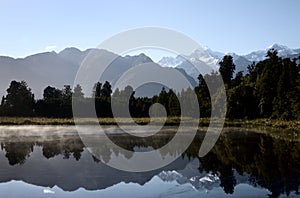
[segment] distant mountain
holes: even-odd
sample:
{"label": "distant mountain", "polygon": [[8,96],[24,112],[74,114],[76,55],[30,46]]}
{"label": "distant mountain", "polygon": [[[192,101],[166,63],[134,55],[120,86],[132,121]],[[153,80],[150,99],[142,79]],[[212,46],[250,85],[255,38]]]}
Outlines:
{"label": "distant mountain", "polygon": [[[68,48],[66,48],[60,52],[59,51],[58,56],[76,65],[80,64],[86,56],[91,50],[91,49],[86,50],[84,51],[80,51],[79,49],[72,47]],[[105,51],[102,52],[105,53]]]}
{"label": "distant mountain", "polygon": [[65,84],[70,84],[75,75],[79,65],[75,65],[59,56],[54,52],[47,52],[29,56],[23,59],[15,59],[8,57],[0,57],[0,95],[4,95],[6,93],[5,91],[8,87],[11,80],[25,80],[30,86],[35,94],[41,96],[41,92],[47,85],[56,86],[60,88]]}
{"label": "distant mountain", "polygon": [[159,65],[169,67],[175,67],[179,65],[186,60],[183,57],[179,56],[175,57],[177,58],[173,57],[164,57],[160,60],[158,61],[160,62],[157,62]]}
{"label": "distant mountain", "polygon": [[157,63],[163,66],[174,67],[181,67],[180,65],[186,61],[189,61],[194,64],[198,62],[207,64],[208,65],[216,65],[220,59],[224,56],[224,54],[220,52],[215,52],[211,50],[207,47],[204,46],[196,50],[191,54],[189,55],[179,55],[175,58],[176,57],[164,57]]}
{"label": "distant mountain", "polygon": [[[100,81],[104,82],[106,80],[114,84],[123,73],[134,66],[145,63],[153,63],[152,59],[143,53],[135,56],[127,56],[123,57],[108,51],[101,49],[89,49],[82,51],[76,48],[67,48],[58,53],[54,52],[48,52],[36,54],[23,58],[14,59],[10,57],[0,56],[0,97],[5,94],[11,80],[25,80],[32,89],[37,98],[41,98],[44,88],[49,85],[62,89],[65,84],[73,85],[74,80],[78,69],[81,63],[84,59],[92,50],[99,59],[114,58],[114,60],[104,74]],[[189,55],[179,55],[176,57],[164,57],[157,63],[164,67],[172,67],[170,71],[174,68],[181,72],[189,81],[194,86],[196,86],[199,73],[205,74],[210,73],[214,70],[218,70],[219,63],[225,54],[220,52],[216,52],[206,47],[201,47]],[[278,55],[282,57],[297,58],[300,54],[300,49],[291,49],[285,46],[277,44],[274,44],[263,50],[259,50],[245,55],[239,55],[235,53],[226,53],[232,56],[236,67],[235,73],[240,71],[247,72],[247,66],[254,62],[265,60],[267,51],[273,48],[278,51]],[[160,90],[162,86],[154,85],[147,85],[148,95],[152,95]],[[143,96],[147,95],[147,91],[139,89],[137,93]]]}
{"label": "distant mountain", "polygon": [[[215,52],[206,47],[201,47],[193,52],[192,54],[188,55],[180,55],[175,58],[177,60],[173,60],[173,62],[179,63],[181,63],[176,65],[176,68],[179,68],[185,70],[187,74],[191,76],[197,81],[197,78],[200,72],[203,74],[210,73],[218,68],[218,62],[222,59],[223,55],[223,54],[219,52]],[[166,66],[169,64],[165,61],[164,66]],[[158,62],[161,63],[161,61]]]}
{"label": "distant mountain", "polygon": [[[45,87],[49,85],[54,87],[61,88],[66,84],[73,85],[74,80],[78,69],[81,63],[91,49],[85,51],[81,51],[75,48],[67,48],[59,53],[49,52],[37,54],[19,59],[15,59],[8,57],[0,57],[0,71],[1,69],[0,78],[0,95],[6,94],[5,91],[8,87],[11,80],[25,80],[39,99],[42,97],[42,93]],[[136,57],[121,57],[105,50],[93,49],[99,57],[116,57],[116,60],[112,64],[110,69],[106,73],[106,78],[116,78],[116,71],[120,72],[136,64],[142,63],[144,61],[153,61],[149,58],[143,61],[145,55],[141,55]]]}
{"label": "distant mountain", "polygon": [[291,49],[286,46],[277,44],[275,43],[264,50],[254,51],[256,52],[251,52],[251,53],[244,56],[247,59],[252,62],[257,62],[265,59],[268,50],[273,49],[277,50],[278,54],[278,56],[283,57],[288,57],[295,54],[300,53],[300,49]]}
{"label": "distant mountain", "polygon": [[[190,184],[196,189],[201,192],[207,192],[207,193],[213,189],[219,187],[221,183],[221,181],[218,175],[206,172],[197,172],[192,170],[196,170],[198,169],[196,168],[200,166],[194,166],[200,163],[195,160],[192,160],[183,170],[163,171],[157,175],[162,181],[169,182],[175,181],[179,184]],[[250,175],[245,173],[241,175],[242,174],[238,173],[235,169],[233,170],[235,181],[236,179],[236,185],[241,184],[245,184],[254,185],[252,184],[251,183],[251,179]]]}
{"label": "distant mountain", "polygon": [[300,49],[295,49],[294,51],[298,54],[300,54]]}
{"label": "distant mountain", "polygon": [[[199,74],[199,69],[202,74],[207,74],[212,72],[218,70],[219,66],[219,63],[222,59],[225,54],[224,54],[220,52],[214,52],[211,50],[207,48],[202,48],[204,49],[198,49],[188,56],[177,56],[175,59],[174,57],[162,58],[158,63],[164,66],[174,67],[178,68],[183,69],[187,72],[187,74],[191,76],[192,76],[196,81]],[[244,71],[246,71],[247,67],[247,66],[252,63],[244,57],[238,55],[234,53],[229,53],[232,57],[233,55],[233,60],[236,66],[236,68],[235,72]],[[169,63],[166,61],[170,61]],[[195,68],[197,67],[198,69]]]}
{"label": "distant mountain", "polygon": [[[22,58],[16,59],[9,57],[0,57],[0,97],[6,94],[6,90],[12,80],[19,80],[17,81],[25,80],[36,96],[36,98],[41,98],[44,88],[50,85],[59,88],[63,88],[64,85],[73,85],[76,74],[84,58],[93,50],[93,53],[101,60],[108,59],[115,59],[106,70],[100,80],[101,82],[108,81],[114,84],[123,73],[134,66],[145,63],[154,63],[149,57],[142,53],[135,56],[127,56],[123,57],[108,51],[101,49],[88,49],[84,51],[74,48],[67,48],[58,53],[54,52],[41,53]],[[193,86],[196,86],[196,82],[194,79],[187,75],[185,71],[177,69],[189,80]],[[161,90],[162,86],[159,86],[153,90]],[[101,65],[101,62],[97,62],[96,65]],[[84,91],[89,94],[87,90]],[[174,70],[171,67],[170,70]],[[144,94],[146,94],[144,90]]]}
{"label": "distant mountain", "polygon": [[236,66],[235,73],[236,73],[241,71],[245,73],[247,70],[247,66],[251,64],[253,62],[249,60],[243,56],[238,55],[234,53],[229,53],[229,56],[230,54],[233,58],[234,63]]}
{"label": "distant mountain", "polygon": [[236,73],[243,70],[244,74],[247,70],[247,66],[253,62],[257,62],[265,59],[268,50],[273,49],[277,50],[279,56],[284,58],[287,57],[291,58],[300,56],[300,49],[291,49],[285,46],[277,44],[273,44],[265,49],[252,52],[246,55],[239,55],[235,53],[226,53],[217,52],[213,51],[207,47],[201,47],[189,55],[180,55],[176,57],[163,57],[158,63],[164,66],[174,67],[184,69],[187,73],[187,74],[191,76],[196,80],[199,74],[199,72],[194,65],[201,69],[202,74],[210,73],[212,69],[217,70],[219,67],[219,63],[225,55],[231,55],[236,66],[235,74]]}

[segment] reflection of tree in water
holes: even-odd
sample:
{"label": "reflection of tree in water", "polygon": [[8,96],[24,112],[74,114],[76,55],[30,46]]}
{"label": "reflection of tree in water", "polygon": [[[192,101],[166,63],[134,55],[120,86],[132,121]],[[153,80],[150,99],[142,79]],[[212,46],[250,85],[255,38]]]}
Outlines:
{"label": "reflection of tree in water", "polygon": [[48,159],[56,156],[62,154],[64,157],[64,159],[69,159],[72,153],[73,155],[73,156],[77,161],[81,158],[81,154],[84,150],[84,145],[78,136],[76,138],[51,141],[41,143],[41,145],[43,148],[43,155]]}
{"label": "reflection of tree in water", "polygon": [[47,158],[48,159],[60,154],[62,149],[59,145],[58,142],[44,142],[41,146],[43,147],[42,152],[43,150],[43,156]]}
{"label": "reflection of tree in water", "polygon": [[[200,162],[199,172],[210,172],[219,176],[221,184],[220,185],[224,190],[225,193],[234,193],[234,188],[237,183],[235,176],[235,170],[241,175],[247,172],[250,176],[248,182],[255,186],[259,185],[271,191],[271,197],[277,197],[281,194],[289,194],[294,190],[297,194],[300,183],[300,146],[299,142],[288,139],[276,138],[263,134],[236,132],[222,134],[212,151],[202,158],[198,158],[198,152],[204,135],[200,134],[195,137],[194,141],[182,156],[183,158],[187,157],[190,160],[198,159]],[[48,159],[56,156],[61,155],[66,159],[73,155],[76,160],[80,160],[84,147],[83,143],[79,137],[74,137],[70,138],[65,138],[49,141],[1,142],[1,149],[6,151],[5,157],[8,159],[10,165],[23,164],[33,151],[34,145],[41,146],[44,157]],[[172,139],[173,135],[164,133],[159,136],[155,136],[144,138],[137,138],[133,139],[129,136],[125,135],[116,135],[110,136],[110,139],[122,147],[128,150],[133,150],[137,148],[151,148],[156,149],[164,145]],[[98,144],[102,158],[91,156],[96,163],[101,163],[101,158],[104,162],[108,162],[113,154],[117,156],[122,154],[128,159],[132,156],[125,156],[122,150],[114,149],[110,149],[107,143],[104,140]],[[175,154],[182,151],[182,145],[177,145],[176,150],[171,150],[166,153],[161,153],[162,156]]]}
{"label": "reflection of tree in water", "polygon": [[224,166],[219,170],[220,174],[220,179],[221,183],[220,186],[223,187],[225,193],[229,194],[233,194],[235,185],[236,185],[236,180],[233,171],[232,167],[228,166]]}
{"label": "reflection of tree in water", "polygon": [[[109,134],[108,136],[112,142],[113,142],[117,145],[123,149],[118,149],[114,147],[111,148],[110,144],[103,138],[99,137],[98,139],[94,138],[97,145],[91,149],[95,155],[96,158],[101,159],[106,163],[110,161],[113,153],[116,156],[123,155],[126,159],[130,159],[133,156],[131,152],[124,152],[123,148],[124,149],[129,151],[142,152],[146,147],[146,151],[158,149],[168,143],[173,137],[175,133],[173,132],[160,132],[155,135],[148,137],[141,137],[131,136],[127,134]],[[173,156],[178,153],[183,151],[182,144],[178,143],[178,145],[175,145],[176,151],[172,148],[168,149],[165,149],[165,152],[161,152],[162,157],[165,157],[167,155]],[[186,137],[181,137],[184,138]]]}
{"label": "reflection of tree in water", "polygon": [[221,185],[226,193],[232,193],[236,184],[232,170],[235,169],[239,174],[248,173],[250,174],[249,182],[255,185],[259,185],[266,188],[272,192],[271,197],[277,197],[281,194],[286,193],[288,196],[292,190],[298,193],[298,189],[300,184],[300,156],[299,152],[300,146],[299,142],[277,138],[273,138],[267,135],[253,133],[246,136],[244,134],[230,133],[226,133],[222,135],[213,149],[207,156],[199,159],[201,163],[200,171],[210,171],[219,175],[221,181]]}
{"label": "reflection of tree in water", "polygon": [[42,146],[43,156],[48,159],[52,158],[58,155],[63,155],[65,159],[69,159],[70,155],[73,154],[73,156],[77,161],[81,158],[81,154],[84,150],[84,146],[82,142],[78,136],[77,138],[57,140],[53,141],[45,141],[41,142],[37,141],[30,141],[2,142],[1,145],[1,149],[6,151],[5,157],[8,159],[10,165],[23,164],[33,151],[35,146]]}
{"label": "reflection of tree in water", "polygon": [[34,143],[30,142],[9,142],[5,143],[1,143],[1,149],[6,151],[6,155],[5,156],[8,160],[10,165],[23,164],[30,155],[31,152],[33,152]]}
{"label": "reflection of tree in water", "polygon": [[81,152],[83,152],[84,145],[80,139],[66,139],[68,140],[64,141],[62,148],[63,151],[64,149],[64,157],[65,159],[69,159],[70,156],[73,152],[73,157],[78,161],[81,157]]}
{"label": "reflection of tree in water", "polygon": [[173,137],[175,133],[173,132],[160,132],[152,136],[146,137],[142,137],[132,136],[128,134],[108,135],[108,136],[114,143],[123,148],[130,151],[134,151],[134,148],[139,147],[143,148],[147,147],[151,147],[154,149],[158,149],[160,148],[169,142]]}
{"label": "reflection of tree in water", "polygon": [[[261,149],[260,156],[256,158],[257,169],[258,175],[261,179],[260,185],[264,186],[269,189],[272,193],[272,197],[277,197],[281,194],[286,193],[288,196],[292,190],[298,192],[298,188],[300,183],[299,176],[300,178],[300,168],[299,144],[294,141],[266,138],[261,138],[259,145]],[[296,153],[296,155],[292,155]]]}

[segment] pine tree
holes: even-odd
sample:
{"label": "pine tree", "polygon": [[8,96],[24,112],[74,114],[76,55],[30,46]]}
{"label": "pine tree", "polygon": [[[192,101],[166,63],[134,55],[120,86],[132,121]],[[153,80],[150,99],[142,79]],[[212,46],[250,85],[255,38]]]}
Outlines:
{"label": "pine tree", "polygon": [[107,81],[106,81],[102,87],[101,91],[100,92],[100,93],[102,97],[109,98],[111,95],[112,91],[110,83]]}
{"label": "pine tree", "polygon": [[169,95],[168,107],[170,114],[170,116],[180,116],[180,105],[177,97],[175,93],[171,90],[169,91],[170,93],[169,92],[170,97]]}
{"label": "pine tree", "polygon": [[7,116],[32,116],[33,114],[33,106],[34,96],[31,91],[31,89],[30,89],[25,81],[18,82],[13,80],[10,84],[9,88],[7,90],[7,94],[5,98],[5,102],[3,103],[3,107],[5,110],[7,114]]}
{"label": "pine tree", "polygon": [[68,101],[71,100],[72,96],[72,90],[70,85],[64,85],[64,87],[62,91],[62,95],[63,99]]}
{"label": "pine tree", "polygon": [[195,87],[195,92],[197,96],[199,104],[201,115],[201,117],[210,117],[211,113],[211,100],[209,91],[204,78],[201,74],[198,76],[198,80],[199,82],[197,87]]}
{"label": "pine tree", "polygon": [[94,85],[93,89],[93,93],[92,97],[96,97],[97,98],[98,96],[98,99],[101,95],[102,83],[98,82]]}
{"label": "pine tree", "polygon": [[290,119],[293,117],[292,114],[292,100],[294,93],[296,89],[297,81],[296,83],[297,77],[297,69],[296,62],[293,62],[289,59],[287,58],[282,61],[280,76],[277,85],[276,96],[273,102],[273,113],[272,115],[277,118],[286,119]]}
{"label": "pine tree", "polygon": [[80,85],[78,83],[74,89],[73,97],[78,98],[84,98],[84,92],[83,94],[82,89]]}
{"label": "pine tree", "polygon": [[258,74],[256,85],[258,93],[260,113],[262,117],[270,117],[272,116],[273,106],[273,101],[277,94],[277,88],[278,80],[280,77],[282,66],[282,60],[277,55],[277,51],[275,50],[269,50],[267,54],[267,59],[263,61],[262,60],[261,66],[262,64],[262,72]]}
{"label": "pine tree", "polygon": [[233,57],[229,55],[225,55],[222,60],[219,64],[220,66],[219,71],[223,79],[224,83],[228,85],[229,89],[231,85],[231,79],[232,79],[235,68],[235,64],[233,62]]}

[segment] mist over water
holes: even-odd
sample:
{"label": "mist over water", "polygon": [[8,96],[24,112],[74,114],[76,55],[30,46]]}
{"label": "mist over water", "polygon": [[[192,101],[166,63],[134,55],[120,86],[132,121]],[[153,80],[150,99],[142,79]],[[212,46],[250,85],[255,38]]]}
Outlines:
{"label": "mist over water", "polygon": [[[271,195],[275,197],[286,195],[295,196],[299,193],[300,177],[300,156],[299,152],[300,146],[298,137],[280,137],[276,132],[269,134],[253,132],[253,130],[227,129],[223,132],[214,148],[203,158],[198,157],[198,151],[204,136],[200,130],[188,150],[184,151],[183,155],[169,165],[157,170],[147,172],[133,173],[117,170],[106,165],[108,161],[113,160],[115,156],[122,155],[126,158],[132,157],[124,155],[120,150],[109,150],[105,141],[99,142],[99,148],[109,152],[102,155],[102,161],[91,154],[76,133],[74,126],[1,126],[0,139],[1,144],[0,159],[0,191],[2,196],[11,193],[13,198],[21,195],[38,196],[54,194],[61,197],[81,197],[84,193],[87,197],[100,196],[121,196],[130,197],[131,193],[135,192],[136,197],[143,197],[149,191],[147,195],[155,197],[160,196],[191,197],[204,196],[222,197],[226,195],[232,195],[239,197],[251,194],[261,196]],[[168,127],[155,136],[147,137],[132,137],[119,131],[117,127],[107,127],[108,131],[112,132],[107,136],[115,143],[123,148],[140,152],[145,152],[152,149],[156,149],[170,141],[174,134],[172,127]],[[180,144],[173,153],[161,153],[162,156],[172,155],[181,151]],[[90,138],[97,136],[97,140],[101,140],[99,134],[86,134]],[[13,192],[9,189],[15,188]]]}

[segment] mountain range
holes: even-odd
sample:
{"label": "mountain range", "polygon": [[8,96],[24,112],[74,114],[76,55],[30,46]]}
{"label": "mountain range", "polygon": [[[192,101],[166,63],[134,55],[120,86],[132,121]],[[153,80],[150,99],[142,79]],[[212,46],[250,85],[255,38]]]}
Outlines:
{"label": "mountain range", "polygon": [[[200,73],[209,73],[214,69],[218,68],[218,63],[226,53],[216,52],[206,47],[201,47],[189,55],[179,55],[176,57],[164,57],[156,63],[149,57],[142,53],[135,56],[120,56],[106,50],[100,49],[89,49],[82,51],[76,48],[67,48],[58,53],[54,52],[47,52],[35,54],[24,58],[15,58],[4,56],[0,56],[0,96],[5,95],[8,87],[11,80],[25,80],[37,98],[41,98],[44,88],[50,85],[61,89],[65,84],[73,85],[76,74],[84,58],[93,50],[97,56],[105,58],[108,57],[115,59],[106,71],[101,79],[101,83],[106,80],[114,84],[123,73],[129,69],[137,65],[147,63],[152,63],[156,66],[164,70],[168,69],[171,71],[175,69],[183,74],[189,81],[192,86],[196,86],[199,72],[194,65],[200,68]],[[282,57],[296,57],[300,55],[300,49],[291,49],[285,46],[277,44],[273,45],[263,50],[255,51],[245,55],[240,55],[233,53],[227,53],[233,56],[233,59],[236,66],[236,72],[242,71],[245,72],[249,64],[259,61],[264,59],[267,51],[272,48],[278,51],[278,55]],[[161,85],[155,85],[147,86],[146,92],[140,89],[139,96],[150,95],[156,93],[161,89]]]}
{"label": "mountain range", "polygon": [[[174,70],[174,68],[163,68],[152,61],[149,57],[144,54],[140,54],[135,56],[125,56],[123,57],[102,49],[88,49],[84,51],[74,48],[67,48],[58,53],[54,52],[48,52],[32,55],[25,58],[20,58],[16,59],[9,57],[0,56],[0,96],[5,95],[10,82],[14,80],[20,81],[25,80],[37,98],[42,98],[43,91],[47,86],[51,86],[62,89],[64,85],[73,85],[76,74],[84,58],[93,50],[93,55],[96,55],[100,60],[109,58],[114,60],[105,71],[103,75],[99,80],[103,82],[107,80],[113,85],[123,73],[134,66],[145,63],[152,63],[153,65],[165,70]],[[161,86],[154,84],[151,86],[147,85],[148,91],[145,93],[142,91],[146,89],[140,89],[140,95],[151,95],[152,93],[156,93],[161,90]],[[196,85],[196,81],[191,77],[186,74],[184,70],[177,68],[176,70],[182,73],[186,78],[190,80],[190,83],[194,86]],[[85,92],[87,96],[91,95],[91,90]],[[101,62],[95,64],[101,65]]]}
{"label": "mountain range", "polygon": [[248,54],[244,55],[239,55],[235,53],[225,53],[214,51],[204,46],[196,50],[190,55],[179,55],[176,57],[164,57],[157,63],[163,66],[166,66],[184,69],[187,73],[195,79],[197,79],[199,73],[193,65],[195,65],[199,68],[205,65],[209,66],[211,68],[219,68],[219,63],[225,55],[232,55],[234,63],[236,67],[235,73],[241,71],[245,73],[247,70],[247,66],[254,62],[258,62],[265,59],[268,50],[273,49],[277,50],[279,56],[285,58],[289,58],[298,57],[300,54],[300,49],[291,49],[283,45],[273,44],[265,49],[252,52]]}

